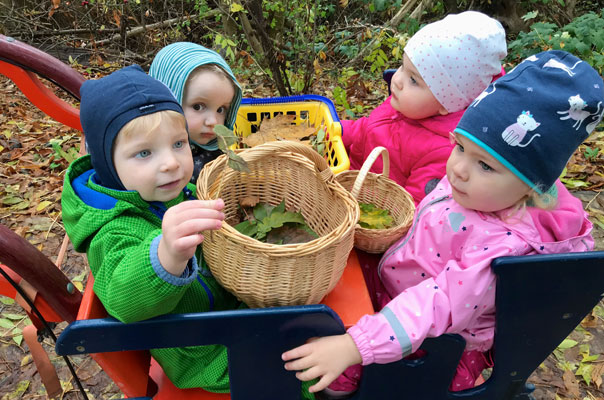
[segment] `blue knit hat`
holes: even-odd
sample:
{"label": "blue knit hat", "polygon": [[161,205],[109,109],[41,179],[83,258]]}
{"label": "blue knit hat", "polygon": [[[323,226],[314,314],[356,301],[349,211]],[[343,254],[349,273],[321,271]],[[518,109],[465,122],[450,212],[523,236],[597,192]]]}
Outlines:
{"label": "blue knit hat", "polygon": [[149,74],[153,77],[159,80],[169,87],[173,92],[180,104],[182,104],[185,85],[189,76],[197,67],[208,64],[215,64],[221,67],[228,75],[232,80],[235,85],[235,94],[229,108],[228,113],[225,118],[225,126],[232,129],[235,123],[238,109],[242,99],[242,90],[237,80],[229,66],[226,62],[218,53],[203,46],[189,42],[178,42],[169,45],[161,49],[155,57],[150,67]]}
{"label": "blue knit hat", "polygon": [[604,113],[604,83],[598,73],[587,63],[564,51],[547,51],[529,57],[507,74],[495,81],[472,102],[461,119],[455,131],[471,140],[489,153],[539,194],[546,192],[553,186],[572,154],[597,126]]}
{"label": "blue knit hat", "polygon": [[91,157],[92,165],[95,170],[98,183],[110,188],[121,190],[125,189],[115,170],[112,155],[112,149],[114,141],[122,127],[130,121],[138,117],[166,110],[172,110],[183,114],[183,110],[170,90],[163,84],[145,73],[139,65],[132,65],[116,71],[101,79],[85,81],[81,88],[80,118],[86,140],[87,150]]}

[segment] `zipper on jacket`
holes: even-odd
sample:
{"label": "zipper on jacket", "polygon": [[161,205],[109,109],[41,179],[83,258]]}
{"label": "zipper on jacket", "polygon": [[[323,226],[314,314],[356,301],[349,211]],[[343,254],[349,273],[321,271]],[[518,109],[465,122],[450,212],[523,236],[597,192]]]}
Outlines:
{"label": "zipper on jacket", "polygon": [[395,248],[388,249],[381,259],[378,265],[378,276],[381,281],[381,273],[383,265],[387,260],[391,256],[402,247],[407,244],[410,239],[413,235],[419,219],[426,209],[436,203],[449,199],[450,197],[449,195],[445,195],[430,202],[421,209],[418,213],[414,223],[413,224],[410,232],[408,232],[406,239],[399,245]]}
{"label": "zipper on jacket", "polygon": [[209,302],[209,311],[213,311],[214,309],[214,298],[213,294],[207,285],[201,278],[198,274],[197,279],[198,281],[206,292]]}

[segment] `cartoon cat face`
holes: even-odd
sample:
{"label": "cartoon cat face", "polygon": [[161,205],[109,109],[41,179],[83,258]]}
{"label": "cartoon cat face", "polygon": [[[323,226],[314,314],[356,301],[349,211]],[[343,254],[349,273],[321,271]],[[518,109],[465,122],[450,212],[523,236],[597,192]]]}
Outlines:
{"label": "cartoon cat face", "polygon": [[531,131],[537,128],[540,124],[540,123],[536,121],[530,113],[529,111],[524,111],[518,116],[517,120],[518,124],[519,124],[527,131]]}
{"label": "cartoon cat face", "polygon": [[581,95],[574,95],[576,96],[572,96],[568,99],[571,111],[580,111],[587,106],[587,103],[579,96]]}

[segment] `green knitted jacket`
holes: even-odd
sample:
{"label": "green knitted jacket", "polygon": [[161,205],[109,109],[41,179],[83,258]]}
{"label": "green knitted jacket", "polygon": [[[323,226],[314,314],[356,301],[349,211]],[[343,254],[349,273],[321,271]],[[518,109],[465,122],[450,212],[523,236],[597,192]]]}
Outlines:
{"label": "green knitted jacket", "polygon": [[[203,262],[198,266],[197,260],[202,260],[200,252],[191,261],[180,277],[175,277],[163,269],[157,257],[157,248],[161,231],[161,218],[166,208],[186,200],[187,195],[183,192],[179,197],[165,204],[145,202],[135,191],[117,191],[97,185],[94,181],[90,157],[85,155],[73,162],[66,173],[62,198],[63,219],[66,231],[77,252],[86,252],[92,273],[95,279],[94,290],[110,315],[124,322],[138,321],[169,313],[181,313],[233,309],[239,307],[240,303],[217,283]],[[220,345],[181,348],[153,349],[151,353],[174,384],[179,388],[201,387],[212,392],[229,392],[229,385],[226,348]]]}

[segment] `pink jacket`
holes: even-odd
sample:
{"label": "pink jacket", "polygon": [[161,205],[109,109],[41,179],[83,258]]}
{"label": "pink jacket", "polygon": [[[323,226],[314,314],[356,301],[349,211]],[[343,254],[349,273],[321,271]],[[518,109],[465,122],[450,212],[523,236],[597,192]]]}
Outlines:
{"label": "pink jacket", "polygon": [[[349,157],[352,169],[360,169],[366,158],[375,147],[382,146],[388,149],[390,158],[390,178],[405,188],[413,197],[416,205],[426,196],[426,185],[433,180],[433,186],[445,175],[445,165],[453,146],[449,138],[449,133],[453,131],[465,110],[460,111],[443,116],[439,116],[416,120],[409,119],[393,108],[390,103],[392,97],[388,97],[382,104],[372,111],[370,115],[356,120],[342,120],[343,141]],[[374,164],[371,171],[381,174],[382,168],[382,161],[380,157]]]}
{"label": "pink jacket", "polygon": [[452,200],[450,186],[446,176],[421,203],[416,211],[414,224],[406,236],[393,245],[382,257],[378,269],[382,281],[392,299],[379,313],[362,317],[359,322],[348,330],[360,351],[364,364],[393,362],[417,350],[426,337],[438,337],[444,333],[458,333],[466,340],[466,350],[487,351],[493,344],[495,318],[495,276],[490,267],[491,260],[497,257],[544,253],[575,252],[591,250],[594,243],[590,234],[592,226],[579,200],[572,196],[561,183],[557,181],[559,207],[549,212],[528,206],[527,211],[505,221],[492,214],[487,214],[463,208]]}

